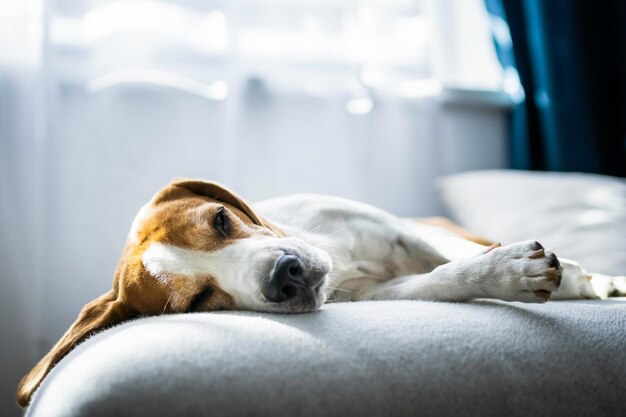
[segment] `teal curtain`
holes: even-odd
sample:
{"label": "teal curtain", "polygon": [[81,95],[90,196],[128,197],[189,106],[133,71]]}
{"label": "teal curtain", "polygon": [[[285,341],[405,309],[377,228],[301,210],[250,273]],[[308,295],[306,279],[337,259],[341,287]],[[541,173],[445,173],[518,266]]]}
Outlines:
{"label": "teal curtain", "polygon": [[485,0],[496,29],[508,24],[511,42],[502,42],[502,36],[494,36],[498,53],[503,66],[516,68],[525,94],[513,111],[511,123],[511,166],[520,169],[591,172],[626,177],[626,0]]}

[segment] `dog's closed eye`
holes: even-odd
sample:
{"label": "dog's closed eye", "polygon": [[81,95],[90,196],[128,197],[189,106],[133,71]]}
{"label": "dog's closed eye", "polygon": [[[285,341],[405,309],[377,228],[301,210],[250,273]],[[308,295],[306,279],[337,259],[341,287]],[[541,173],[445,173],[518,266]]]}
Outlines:
{"label": "dog's closed eye", "polygon": [[203,304],[207,302],[209,298],[213,295],[213,288],[207,286],[201,291],[193,297],[190,303],[188,308],[188,312],[193,312],[198,310]]}
{"label": "dog's closed eye", "polygon": [[223,236],[229,236],[231,229],[231,224],[227,214],[226,213],[225,207],[222,206],[218,211],[213,224],[216,230]]}

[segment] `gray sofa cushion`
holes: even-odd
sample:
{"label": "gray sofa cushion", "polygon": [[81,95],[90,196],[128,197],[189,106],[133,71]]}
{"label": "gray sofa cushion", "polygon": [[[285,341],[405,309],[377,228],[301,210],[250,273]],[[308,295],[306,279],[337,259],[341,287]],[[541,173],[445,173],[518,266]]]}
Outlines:
{"label": "gray sofa cushion", "polygon": [[221,416],[478,415],[484,416],[585,415],[623,415],[626,380],[626,299],[599,301],[550,302],[543,305],[481,301],[464,304],[402,301],[328,304],[318,313],[299,315],[278,315],[238,312],[177,315],[148,318],[127,323],[96,335],[77,348],[54,369],[35,395],[28,417],[86,416]]}
{"label": "gray sofa cushion", "polygon": [[467,172],[446,177],[438,181],[442,199],[452,217],[465,227],[481,236],[506,244],[532,239],[538,240],[561,257],[575,260],[585,267],[588,271],[610,275],[626,275],[626,179],[592,174],[574,173],[494,170]]}

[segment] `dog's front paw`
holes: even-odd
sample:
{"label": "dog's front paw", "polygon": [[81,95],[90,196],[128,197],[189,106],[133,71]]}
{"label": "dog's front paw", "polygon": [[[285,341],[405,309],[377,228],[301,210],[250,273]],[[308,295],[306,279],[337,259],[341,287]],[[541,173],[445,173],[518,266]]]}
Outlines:
{"label": "dog's front paw", "polygon": [[562,276],[562,268],[557,256],[553,253],[544,249],[540,243],[535,241],[527,241],[493,249],[482,256],[487,265],[486,279],[484,290],[489,296],[508,301],[517,301],[535,303],[540,303],[548,301],[551,295],[560,285]]}

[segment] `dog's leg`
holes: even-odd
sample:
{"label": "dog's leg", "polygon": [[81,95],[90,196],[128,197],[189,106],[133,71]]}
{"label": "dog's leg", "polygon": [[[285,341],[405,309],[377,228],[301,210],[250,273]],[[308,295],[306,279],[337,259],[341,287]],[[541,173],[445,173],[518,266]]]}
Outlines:
{"label": "dog's leg", "polygon": [[559,257],[563,271],[563,277],[560,287],[552,294],[551,299],[555,300],[568,299],[578,299],[585,298],[589,299],[598,298],[607,298],[611,296],[621,296],[626,295],[626,277],[622,276],[610,276],[594,273],[589,273],[577,262]]}
{"label": "dog's leg", "polygon": [[[493,286],[503,285],[517,277],[520,285],[524,282],[533,282],[528,280],[528,273],[519,269],[527,267],[520,264],[528,264],[533,262],[515,253],[512,248],[524,247],[523,243],[500,248],[490,256],[482,257],[487,251],[485,247],[461,238],[444,229],[425,229],[423,225],[416,227],[410,226],[405,232],[405,240],[412,242],[416,251],[424,251],[424,245],[438,255],[434,258],[443,258],[450,262],[450,266],[434,270],[435,274],[432,278],[427,274],[412,278],[420,280],[419,287],[427,286],[426,281],[435,280],[434,292],[446,281],[436,277],[444,271],[450,272],[449,268],[467,269],[467,263],[474,264],[479,258],[481,262],[491,263],[496,262],[500,263],[497,267],[487,268],[481,267],[482,272],[489,271],[495,274],[503,274],[501,283],[495,276]],[[589,274],[576,262],[565,259],[558,259],[552,262],[560,264],[561,280],[559,287],[554,287],[547,293],[540,293],[542,297],[547,295],[552,299],[595,299],[599,295],[604,298],[610,293],[620,293],[620,284],[626,288],[626,278],[620,277],[604,277],[597,274]],[[455,272],[455,276],[460,277],[451,287],[461,284],[460,295],[452,298],[457,300],[492,296],[496,298],[509,299],[487,294],[483,291],[482,295],[475,296],[467,295],[463,276]],[[477,283],[489,283],[490,278],[475,274],[470,280],[469,287],[475,287]],[[533,259],[537,259],[538,254],[543,254],[544,258],[556,258],[554,254],[541,248]],[[396,279],[395,283],[409,282],[411,278],[404,277]],[[494,255],[507,252],[508,256],[500,257],[497,261]],[[451,284],[445,284],[446,292]],[[386,284],[393,285],[392,281]],[[434,299],[447,299],[443,297]],[[476,272],[476,268],[470,270]],[[508,270],[508,274],[503,268]]]}
{"label": "dog's leg", "polygon": [[459,258],[439,266],[429,273],[396,278],[389,281],[362,289],[355,298],[359,300],[372,299],[415,299],[449,301],[464,301],[476,298],[495,298],[508,301],[537,302],[546,302],[552,293],[560,285],[562,268],[556,255],[545,250],[538,242],[529,241],[501,247],[484,248],[481,253],[469,257]]}

